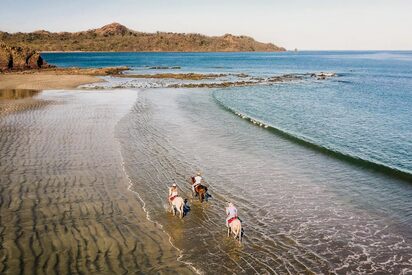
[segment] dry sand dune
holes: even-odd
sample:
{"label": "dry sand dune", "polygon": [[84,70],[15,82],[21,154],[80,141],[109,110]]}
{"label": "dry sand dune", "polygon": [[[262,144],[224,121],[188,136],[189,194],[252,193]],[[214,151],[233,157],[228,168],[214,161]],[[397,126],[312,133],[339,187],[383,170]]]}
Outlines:
{"label": "dry sand dune", "polygon": [[[148,221],[136,196],[127,190],[128,180],[123,170],[120,149],[115,137],[114,128],[119,119],[124,115],[135,99],[135,91],[102,92],[84,91],[75,93],[56,91],[45,92],[36,98],[38,104],[16,107],[17,112],[0,115],[0,274],[91,274],[158,273],[177,274],[194,273],[186,265],[177,261],[178,253],[170,244],[167,235],[154,224]],[[27,104],[22,100],[7,102],[8,107],[13,109],[11,105]]]}

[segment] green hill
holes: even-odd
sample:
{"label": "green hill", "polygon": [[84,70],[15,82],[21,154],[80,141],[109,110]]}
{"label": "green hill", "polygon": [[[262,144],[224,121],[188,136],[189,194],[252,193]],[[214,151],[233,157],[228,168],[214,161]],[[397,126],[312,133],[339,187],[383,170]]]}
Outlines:
{"label": "green hill", "polygon": [[29,33],[14,33],[0,32],[0,41],[13,46],[29,47],[35,50],[42,51],[123,51],[137,52],[142,51],[158,52],[162,51],[183,52],[203,52],[256,51],[270,52],[277,51],[284,51],[285,49],[270,43],[261,43],[248,36],[235,36],[230,34],[226,34],[222,36],[208,36],[197,34],[172,33],[168,32],[146,33],[131,30],[120,24],[116,23],[112,23],[101,28],[72,33],[68,32],[64,32],[54,33],[42,30]]}

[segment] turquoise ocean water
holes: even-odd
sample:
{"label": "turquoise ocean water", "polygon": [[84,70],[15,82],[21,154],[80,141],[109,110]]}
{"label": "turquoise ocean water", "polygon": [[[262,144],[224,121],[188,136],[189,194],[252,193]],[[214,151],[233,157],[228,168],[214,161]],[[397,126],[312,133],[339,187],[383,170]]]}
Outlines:
{"label": "turquoise ocean water", "polygon": [[[210,73],[243,73],[253,76],[264,77],[292,73],[335,72],[339,76],[329,81],[317,81],[313,80],[272,86],[260,85],[253,87],[235,87],[216,91],[214,95],[220,103],[234,110],[260,120],[273,127],[300,139],[341,154],[364,160],[397,170],[412,174],[412,52],[350,52],[258,53],[75,53],[43,54],[47,61],[58,66],[98,67],[109,66],[129,66],[136,73],[157,73],[162,72],[183,73],[187,72]],[[181,69],[162,69],[154,70],[149,67],[175,67]]]}

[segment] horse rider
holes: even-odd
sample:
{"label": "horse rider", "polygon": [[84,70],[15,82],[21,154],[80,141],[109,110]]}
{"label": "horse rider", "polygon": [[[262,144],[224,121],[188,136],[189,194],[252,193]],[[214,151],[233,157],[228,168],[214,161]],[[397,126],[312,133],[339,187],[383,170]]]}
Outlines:
{"label": "horse rider", "polygon": [[169,203],[171,203],[175,197],[176,198],[178,196],[178,192],[176,183],[173,183],[171,187],[169,187],[169,192],[168,197]]}
{"label": "horse rider", "polygon": [[229,202],[228,205],[228,207],[226,207],[226,216],[227,214],[226,221],[226,226],[229,227],[229,224],[234,220],[238,218],[237,209],[234,205],[233,203]]}
{"label": "horse rider", "polygon": [[201,183],[203,179],[201,176],[201,174],[199,171],[194,178],[194,183],[192,185],[192,189],[193,193],[195,193],[196,195],[195,188],[196,186],[201,184]]}

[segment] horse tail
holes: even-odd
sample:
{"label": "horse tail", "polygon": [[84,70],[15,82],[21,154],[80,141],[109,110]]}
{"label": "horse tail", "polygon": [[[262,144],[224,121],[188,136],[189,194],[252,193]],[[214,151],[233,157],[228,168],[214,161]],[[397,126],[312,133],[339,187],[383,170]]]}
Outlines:
{"label": "horse tail", "polygon": [[242,243],[242,224],[239,219],[239,230],[238,235],[239,239],[239,243]]}

